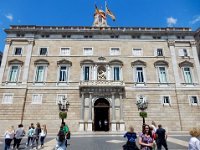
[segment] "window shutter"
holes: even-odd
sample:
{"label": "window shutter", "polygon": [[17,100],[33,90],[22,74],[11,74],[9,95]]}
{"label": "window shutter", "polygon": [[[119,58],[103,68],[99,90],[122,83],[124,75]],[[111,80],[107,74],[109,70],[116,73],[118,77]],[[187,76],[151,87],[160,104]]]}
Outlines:
{"label": "window shutter", "polygon": [[179,56],[184,56],[184,54],[183,49],[179,49]]}

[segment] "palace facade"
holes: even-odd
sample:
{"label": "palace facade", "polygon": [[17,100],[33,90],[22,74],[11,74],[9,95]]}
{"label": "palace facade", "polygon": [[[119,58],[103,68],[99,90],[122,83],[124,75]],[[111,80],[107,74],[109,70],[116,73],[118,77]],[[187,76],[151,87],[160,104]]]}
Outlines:
{"label": "palace facade", "polygon": [[[197,46],[199,32],[192,31],[190,28],[179,28],[121,27],[104,27],[66,26],[13,26],[5,30],[7,35],[3,57],[0,72],[0,123],[2,132],[8,126],[13,125],[16,127],[21,122],[27,127],[32,122],[34,123],[39,122],[47,125],[50,132],[57,132],[60,124],[58,103],[63,101],[65,97],[70,104],[67,114],[66,122],[69,126],[71,131],[125,131],[131,125],[140,131],[142,123],[136,103],[139,100],[148,102],[146,123],[153,121],[160,123],[169,131],[185,131],[194,126],[200,126],[200,109],[199,105],[200,93],[200,68]],[[102,127],[107,120],[107,128]]]}

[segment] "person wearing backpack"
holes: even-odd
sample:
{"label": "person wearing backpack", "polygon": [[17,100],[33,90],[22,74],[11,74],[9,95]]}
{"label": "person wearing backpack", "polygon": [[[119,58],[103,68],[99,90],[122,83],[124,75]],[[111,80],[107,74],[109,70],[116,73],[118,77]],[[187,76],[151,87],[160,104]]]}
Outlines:
{"label": "person wearing backpack", "polygon": [[57,140],[56,149],[57,150],[66,150],[67,146],[66,145],[66,137],[63,127],[63,125],[61,125],[59,132],[58,132],[56,140]]}

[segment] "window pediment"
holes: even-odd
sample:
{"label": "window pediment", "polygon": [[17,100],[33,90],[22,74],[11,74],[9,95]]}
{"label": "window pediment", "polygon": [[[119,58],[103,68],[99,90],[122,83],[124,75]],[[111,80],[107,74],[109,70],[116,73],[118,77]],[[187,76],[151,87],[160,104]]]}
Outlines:
{"label": "window pediment", "polygon": [[34,64],[36,65],[41,64],[45,64],[49,65],[49,62],[47,60],[43,59],[39,59],[35,61]]}
{"label": "window pediment", "polygon": [[159,60],[155,62],[154,63],[155,68],[157,66],[167,66],[168,68],[169,65],[167,61],[161,60]]}
{"label": "window pediment", "polygon": [[57,65],[66,64],[70,64],[68,65],[72,66],[72,62],[68,60],[64,59],[63,59],[59,61],[57,61]]}
{"label": "window pediment", "polygon": [[179,62],[179,66],[180,68],[186,66],[193,67],[194,66],[192,62],[186,61],[184,61],[180,63]]}
{"label": "window pediment", "polygon": [[109,62],[109,65],[119,65],[123,66],[123,62],[119,60],[113,60]]}
{"label": "window pediment", "polygon": [[86,64],[94,64],[94,61],[92,60],[84,60],[80,62],[81,65]]}
{"label": "window pediment", "polygon": [[133,62],[132,61],[131,66],[138,66],[139,65],[146,66],[146,63],[145,62],[140,60],[137,60]]}
{"label": "window pediment", "polygon": [[8,63],[9,65],[16,64],[23,65],[25,63],[23,61],[16,59],[12,59],[14,60],[10,60]]}

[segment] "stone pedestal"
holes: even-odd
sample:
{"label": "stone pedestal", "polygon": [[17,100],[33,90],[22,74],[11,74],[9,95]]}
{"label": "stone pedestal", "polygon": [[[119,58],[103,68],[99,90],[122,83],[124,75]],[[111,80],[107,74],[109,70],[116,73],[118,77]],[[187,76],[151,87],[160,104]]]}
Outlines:
{"label": "stone pedestal", "polygon": [[79,123],[79,131],[84,131],[84,121],[82,119]]}
{"label": "stone pedestal", "polygon": [[87,131],[92,131],[92,120],[89,120],[87,124]]}
{"label": "stone pedestal", "polygon": [[116,131],[116,121],[112,121],[111,124],[111,131]]}
{"label": "stone pedestal", "polygon": [[125,122],[124,121],[120,121],[120,129],[118,130],[122,131],[125,131]]}

